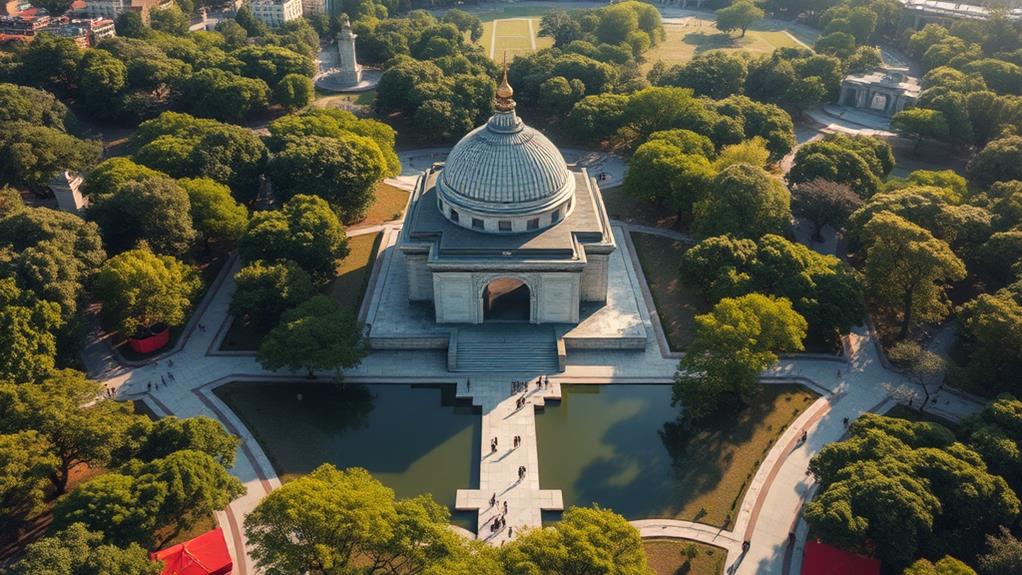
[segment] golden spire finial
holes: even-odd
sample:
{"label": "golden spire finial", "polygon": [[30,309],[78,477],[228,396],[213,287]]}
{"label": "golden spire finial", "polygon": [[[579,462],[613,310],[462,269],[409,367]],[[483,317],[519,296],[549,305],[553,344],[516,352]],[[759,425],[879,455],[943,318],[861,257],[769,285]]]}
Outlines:
{"label": "golden spire finial", "polygon": [[503,75],[502,80],[496,91],[496,108],[501,111],[509,111],[515,109],[515,103],[513,99],[513,90],[508,81],[507,73],[508,69],[506,58],[506,50],[503,56],[502,68],[503,66]]}

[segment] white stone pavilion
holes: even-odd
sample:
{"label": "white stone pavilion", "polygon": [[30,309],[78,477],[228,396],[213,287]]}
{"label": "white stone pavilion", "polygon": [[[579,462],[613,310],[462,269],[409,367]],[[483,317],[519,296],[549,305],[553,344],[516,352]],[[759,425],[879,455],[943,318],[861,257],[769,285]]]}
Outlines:
{"label": "white stone pavilion", "polygon": [[443,163],[437,162],[419,177],[412,192],[400,234],[385,241],[365,318],[370,346],[376,349],[446,349],[451,371],[497,371],[535,369],[548,373],[563,368],[567,349],[643,349],[646,343],[646,330],[638,310],[635,285],[628,272],[596,182],[584,169],[572,170],[554,143],[518,118],[506,71],[496,96],[494,116],[458,141]]}

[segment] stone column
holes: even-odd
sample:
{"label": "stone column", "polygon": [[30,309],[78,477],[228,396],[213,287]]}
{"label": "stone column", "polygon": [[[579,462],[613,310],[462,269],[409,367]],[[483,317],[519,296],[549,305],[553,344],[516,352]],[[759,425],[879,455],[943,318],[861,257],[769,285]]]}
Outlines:
{"label": "stone column", "polygon": [[339,57],[339,66],[340,72],[339,79],[342,85],[349,86],[353,86],[361,83],[361,66],[357,63],[355,49],[355,40],[358,36],[352,32],[349,20],[345,19],[341,31],[337,36],[337,46]]}

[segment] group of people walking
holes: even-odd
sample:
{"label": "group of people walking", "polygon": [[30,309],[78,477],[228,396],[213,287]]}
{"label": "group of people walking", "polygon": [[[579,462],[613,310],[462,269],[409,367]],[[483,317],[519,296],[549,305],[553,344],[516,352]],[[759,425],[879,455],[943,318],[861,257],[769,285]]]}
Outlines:
{"label": "group of people walking", "polygon": [[[511,391],[511,395],[522,392],[528,391],[529,385],[530,382],[524,381],[512,381]],[[548,389],[550,384],[548,376],[541,376],[536,379],[536,389]]]}

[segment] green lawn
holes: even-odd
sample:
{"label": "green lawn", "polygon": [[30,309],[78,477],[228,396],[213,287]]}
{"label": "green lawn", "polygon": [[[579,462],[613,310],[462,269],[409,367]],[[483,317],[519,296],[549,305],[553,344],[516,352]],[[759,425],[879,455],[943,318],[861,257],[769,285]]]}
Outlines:
{"label": "green lawn", "polygon": [[553,45],[553,39],[548,37],[539,37],[540,18],[506,18],[483,22],[484,33],[478,42],[495,61],[501,61],[506,50],[509,63],[517,55],[524,55]]}
{"label": "green lawn", "polygon": [[315,99],[312,104],[313,108],[325,109],[338,108],[345,109],[352,105],[371,106],[375,103],[376,97],[376,90],[370,90],[362,92],[347,94],[338,94],[317,90]]}
{"label": "green lawn", "polygon": [[669,65],[686,63],[697,55],[715,50],[719,50],[757,54],[769,54],[778,48],[801,46],[790,34],[783,30],[773,29],[749,30],[743,38],[735,34],[723,33],[717,29],[713,20],[691,17],[682,24],[664,24],[666,39],[645,54],[644,71],[649,69],[656,61],[661,60]]}
{"label": "green lawn", "polygon": [[661,320],[661,324],[670,347],[674,351],[682,351],[692,339],[695,315],[709,311],[698,290],[683,283],[680,278],[679,266],[681,256],[687,248],[687,244],[664,237],[632,232],[631,236],[658,313]]}
{"label": "green lawn", "polygon": [[375,201],[369,209],[364,219],[349,227],[354,227],[379,224],[403,218],[403,213],[408,201],[409,192],[382,182],[377,185]]}
{"label": "green lawn", "polygon": [[[727,552],[721,548],[700,543],[670,539],[646,539],[643,543],[650,566],[657,575],[719,575],[723,573]],[[682,552],[690,545],[695,547],[697,553],[695,558],[690,561]]]}

